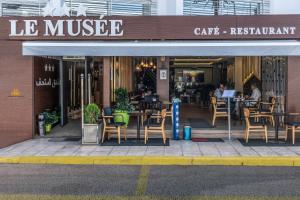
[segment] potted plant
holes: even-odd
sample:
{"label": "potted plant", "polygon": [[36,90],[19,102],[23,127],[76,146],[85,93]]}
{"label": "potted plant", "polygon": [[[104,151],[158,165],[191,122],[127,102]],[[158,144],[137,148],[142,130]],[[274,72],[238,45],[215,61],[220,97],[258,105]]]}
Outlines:
{"label": "potted plant", "polygon": [[115,113],[114,121],[117,122],[125,122],[127,127],[129,123],[129,116],[128,112],[134,111],[132,110],[134,109],[133,107],[130,103],[129,101],[128,92],[126,88],[119,88],[115,90],[115,97],[116,101],[114,115]]}
{"label": "potted plant", "polygon": [[87,105],[84,110],[84,121],[82,139],[82,144],[99,144],[99,122],[100,110],[98,106],[96,104],[92,103],[92,104]]}

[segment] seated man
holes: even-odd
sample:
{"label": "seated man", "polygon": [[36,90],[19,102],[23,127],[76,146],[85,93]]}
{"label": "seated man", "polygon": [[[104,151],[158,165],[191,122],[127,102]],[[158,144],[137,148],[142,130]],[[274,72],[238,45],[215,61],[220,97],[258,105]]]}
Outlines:
{"label": "seated man", "polygon": [[247,102],[245,102],[247,106],[253,106],[255,105],[260,101],[261,97],[261,93],[256,84],[254,83],[252,83],[251,86],[252,93],[249,99],[248,97],[247,100],[250,100]]}
{"label": "seated man", "polygon": [[217,99],[217,100],[221,100],[222,98],[223,93],[225,89],[224,84],[220,83],[219,86],[220,87],[215,90],[214,95]]}

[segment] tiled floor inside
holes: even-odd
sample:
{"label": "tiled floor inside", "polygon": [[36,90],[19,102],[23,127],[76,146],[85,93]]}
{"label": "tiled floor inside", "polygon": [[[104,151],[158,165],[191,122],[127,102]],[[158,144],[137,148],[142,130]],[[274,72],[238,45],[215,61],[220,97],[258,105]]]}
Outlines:
{"label": "tiled floor inside", "polygon": [[238,140],[234,139],[231,141],[224,139],[224,142],[200,142],[184,141],[182,140],[178,141],[170,140],[170,146],[100,146],[96,145],[90,146],[84,146],[79,143],[81,142],[51,142],[46,138],[40,138],[19,143],[6,148],[0,149],[0,157],[29,156],[212,156],[221,157],[244,156],[300,156],[300,146],[274,147],[270,146],[248,147],[242,145]]}

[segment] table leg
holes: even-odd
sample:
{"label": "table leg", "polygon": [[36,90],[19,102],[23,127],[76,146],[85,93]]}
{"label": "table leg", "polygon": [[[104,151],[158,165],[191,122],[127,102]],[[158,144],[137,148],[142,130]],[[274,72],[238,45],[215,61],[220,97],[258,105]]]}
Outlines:
{"label": "table leg", "polygon": [[278,142],[279,140],[279,116],[275,116],[275,141]]}
{"label": "table leg", "polygon": [[140,116],[141,115],[137,116],[137,139],[140,140]]}

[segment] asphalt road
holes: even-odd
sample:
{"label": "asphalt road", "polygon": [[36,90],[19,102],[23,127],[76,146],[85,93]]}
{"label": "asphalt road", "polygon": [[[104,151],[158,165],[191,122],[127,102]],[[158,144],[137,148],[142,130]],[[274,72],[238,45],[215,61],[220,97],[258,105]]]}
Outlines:
{"label": "asphalt road", "polygon": [[300,196],[300,168],[284,167],[238,167],[196,166],[100,166],[72,165],[65,166],[63,165],[6,165],[0,165],[0,194],[23,194],[46,195],[101,195],[134,196],[138,195],[157,196],[221,196],[225,195],[234,196],[255,196],[272,197],[276,196],[283,197],[293,197]]}

